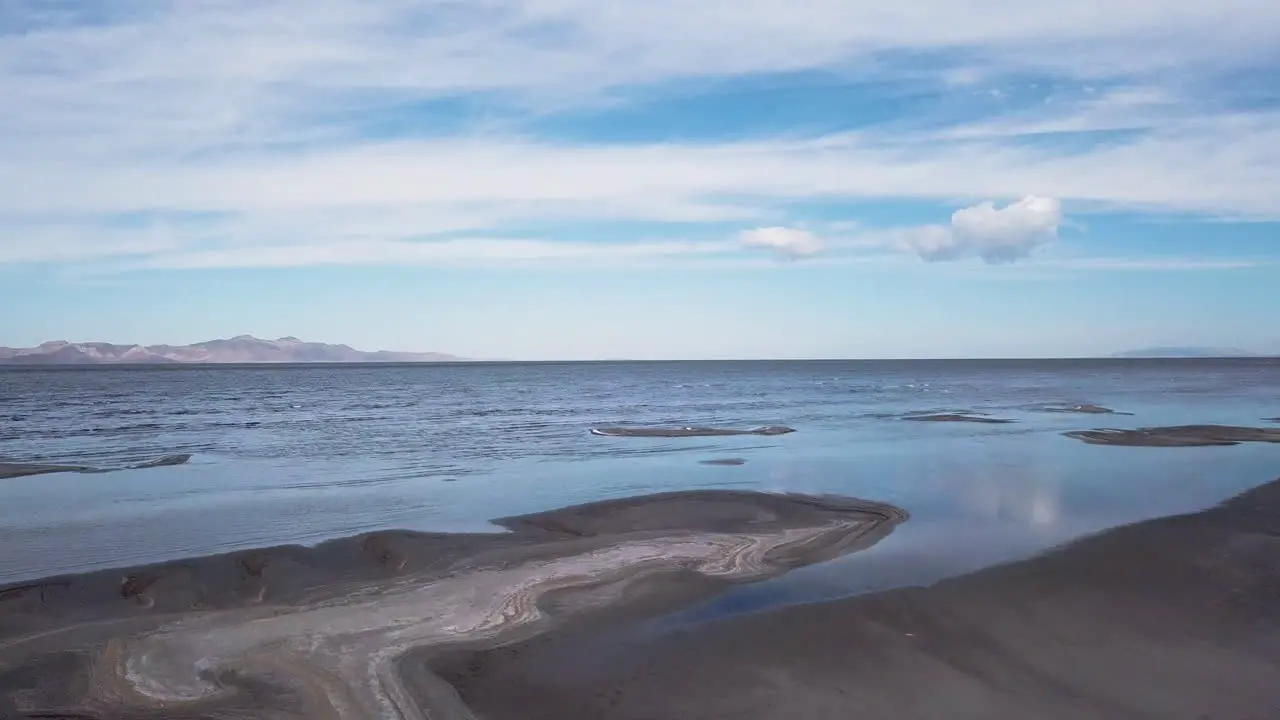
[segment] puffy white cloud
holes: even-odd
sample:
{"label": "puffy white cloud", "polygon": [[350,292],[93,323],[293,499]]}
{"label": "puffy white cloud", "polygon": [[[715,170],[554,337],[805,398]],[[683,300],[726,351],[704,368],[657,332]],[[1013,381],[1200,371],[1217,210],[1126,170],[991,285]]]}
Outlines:
{"label": "puffy white cloud", "polygon": [[958,210],[952,215],[950,226],[927,226],[911,232],[904,243],[926,261],[946,261],[977,257],[991,264],[1008,263],[1027,257],[1039,247],[1055,240],[1063,216],[1058,199],[1028,196],[1019,201],[998,209],[991,201]]}
{"label": "puffy white cloud", "polygon": [[792,260],[812,256],[822,251],[824,244],[823,239],[808,230],[776,226],[752,229],[742,232],[739,237],[743,245],[750,248],[773,251],[781,258]]}

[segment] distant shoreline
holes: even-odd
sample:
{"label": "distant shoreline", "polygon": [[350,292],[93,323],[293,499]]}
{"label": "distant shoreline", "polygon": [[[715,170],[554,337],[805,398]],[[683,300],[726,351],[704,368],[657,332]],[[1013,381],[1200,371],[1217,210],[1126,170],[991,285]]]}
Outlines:
{"label": "distant shoreline", "polygon": [[458,358],[445,360],[367,361],[285,361],[203,362],[185,361],[129,363],[118,362],[74,363],[23,362],[0,358],[0,371],[11,369],[35,370],[156,369],[161,370],[191,368],[281,368],[326,367],[330,368],[481,365],[660,364],[701,363],[798,363],[932,364],[948,363],[1019,364],[1049,363],[1054,364],[1081,363],[1093,364],[1134,365],[1156,363],[1267,363],[1280,360],[1280,356],[1256,355],[1252,356],[1192,357],[1113,357],[999,358],[797,358],[689,359],[571,359],[539,360]]}
{"label": "distant shoreline", "polygon": [[307,367],[376,367],[409,366],[464,365],[483,363],[498,363],[511,361],[457,359],[453,360],[391,361],[345,361],[341,362],[319,361],[267,361],[245,362],[157,362],[135,363],[28,363],[0,360],[0,371],[7,369],[40,370],[95,370],[118,369],[154,370],[228,368],[260,368],[269,367],[284,368]]}

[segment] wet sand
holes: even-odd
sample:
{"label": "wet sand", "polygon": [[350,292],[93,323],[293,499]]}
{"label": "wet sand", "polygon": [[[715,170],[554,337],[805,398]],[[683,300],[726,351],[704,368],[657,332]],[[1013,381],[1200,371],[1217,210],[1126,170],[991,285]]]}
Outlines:
{"label": "wet sand", "polygon": [[703,598],[731,584],[760,580],[874,545],[907,516],[890,505],[847,498],[726,491],[694,491],[600,502],[494,521],[510,532],[466,534],[380,532],[306,547],[284,546],[121,570],[57,577],[0,588],[0,717],[37,718],[430,718],[434,720],[473,717],[448,687],[419,659],[462,648],[483,648],[535,636],[576,618],[621,617]]}
{"label": "wet sand", "polygon": [[603,720],[758,720],[855,718],[1013,720],[1275,718],[1280,710],[1280,483],[1279,479],[1204,512],[1149,521],[1108,531],[1033,559],[982,571],[924,588],[907,588],[833,602],[789,607],[650,637],[597,629],[565,630],[501,648],[440,659],[435,670],[485,720],[576,718]]}
{"label": "wet sand", "polygon": [[1246,442],[1257,442],[1280,443],[1280,429],[1211,425],[1187,425],[1130,429],[1102,429],[1065,432],[1066,436],[1091,444],[1139,447],[1174,447],[1231,446]]}
{"label": "wet sand", "polygon": [[1089,414],[1099,414],[1132,415],[1133,413],[1119,411],[1102,406],[1090,403],[1082,403],[1078,404],[1058,404],[1042,406],[1037,409],[1047,412]]}
{"label": "wet sand", "polygon": [[0,479],[6,479],[45,474],[71,472],[90,472],[94,469],[87,466],[75,465],[0,462]]}

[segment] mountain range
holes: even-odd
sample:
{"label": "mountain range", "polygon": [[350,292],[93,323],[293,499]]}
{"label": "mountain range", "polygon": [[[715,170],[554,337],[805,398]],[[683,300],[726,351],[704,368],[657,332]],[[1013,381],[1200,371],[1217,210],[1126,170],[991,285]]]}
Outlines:
{"label": "mountain range", "polygon": [[443,353],[418,353],[383,351],[361,351],[344,344],[331,344],[303,341],[293,337],[285,337],[274,340],[260,339],[247,334],[227,339],[218,339],[187,345],[131,345],[96,342],[75,343],[64,341],[50,341],[33,348],[14,348],[0,347],[0,364],[47,365],[216,363],[288,363],[433,362],[461,361],[466,359]]}

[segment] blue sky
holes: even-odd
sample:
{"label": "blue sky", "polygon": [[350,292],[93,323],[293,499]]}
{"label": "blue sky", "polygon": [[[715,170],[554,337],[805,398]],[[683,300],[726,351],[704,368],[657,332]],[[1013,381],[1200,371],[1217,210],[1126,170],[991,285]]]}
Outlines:
{"label": "blue sky", "polygon": [[51,339],[183,343],[243,333],[510,359],[604,358],[1077,356],[1159,345],[1210,345],[1280,353],[1280,5],[1268,0],[1140,0],[1033,6],[1008,0],[865,2],[858,0],[397,0],[380,4],[349,0],[16,0],[0,19],[0,345],[30,345]]}

